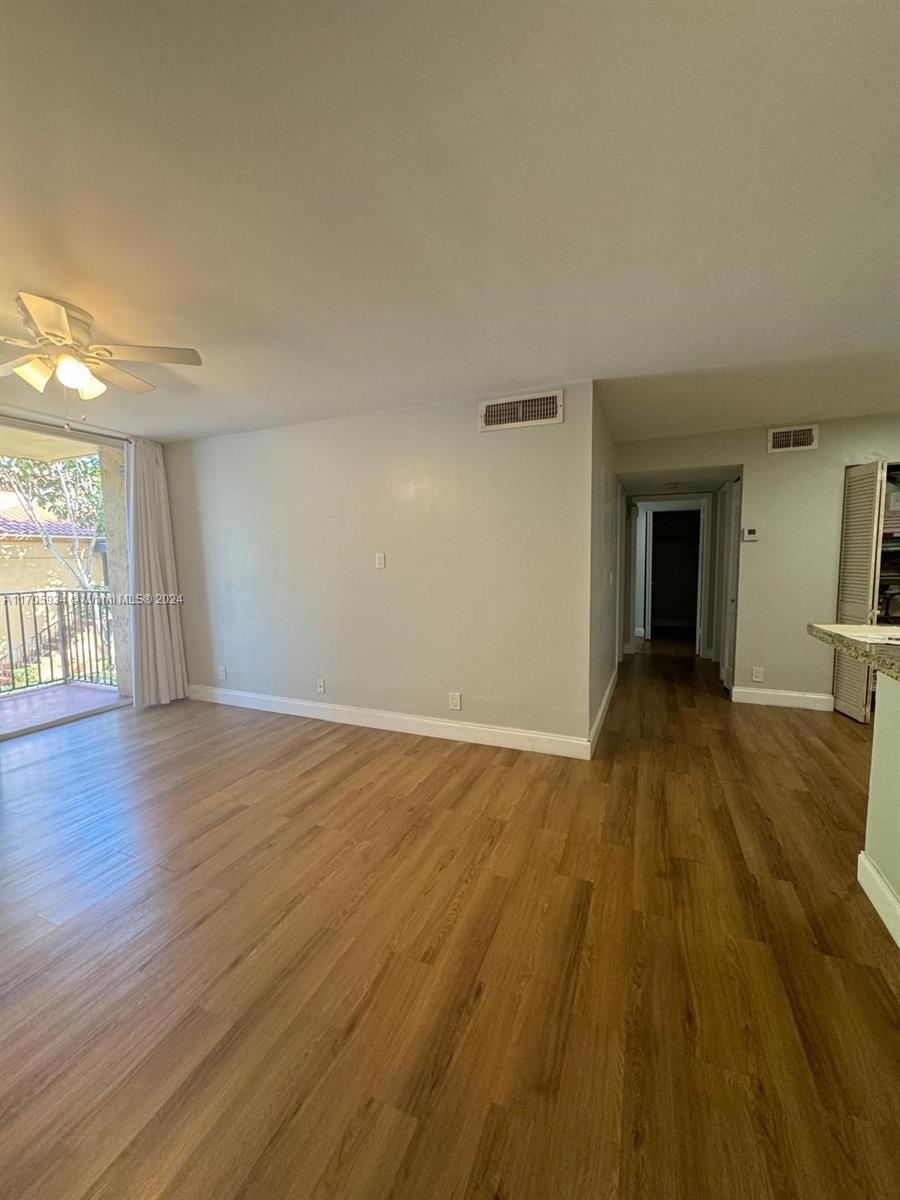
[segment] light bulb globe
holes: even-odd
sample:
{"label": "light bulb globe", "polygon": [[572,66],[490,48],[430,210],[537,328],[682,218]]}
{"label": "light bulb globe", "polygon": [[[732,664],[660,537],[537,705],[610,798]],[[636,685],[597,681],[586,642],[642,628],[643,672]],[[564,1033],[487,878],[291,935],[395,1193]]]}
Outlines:
{"label": "light bulb globe", "polygon": [[105,393],[107,389],[105,384],[92,375],[90,379],[89,383],[79,389],[79,395],[82,400],[90,400],[95,399]]}
{"label": "light bulb globe", "polygon": [[76,389],[87,387],[93,378],[89,368],[76,358],[70,355],[63,355],[58,360],[55,373],[58,380],[67,388]]}

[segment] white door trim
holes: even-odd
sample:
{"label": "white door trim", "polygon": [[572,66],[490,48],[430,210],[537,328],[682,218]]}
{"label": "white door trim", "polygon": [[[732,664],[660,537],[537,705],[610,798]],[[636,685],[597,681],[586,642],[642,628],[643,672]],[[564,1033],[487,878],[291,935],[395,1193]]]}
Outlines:
{"label": "white door trim", "polygon": [[724,578],[725,586],[725,619],[720,676],[725,687],[730,691],[734,689],[736,659],[737,610],[739,593],[741,520],[743,499],[742,478],[727,484]]}
{"label": "white door trim", "polygon": [[652,552],[653,542],[653,516],[654,510],[651,508],[646,510],[645,531],[645,570],[644,593],[644,640],[652,640],[652,576],[653,556]]}

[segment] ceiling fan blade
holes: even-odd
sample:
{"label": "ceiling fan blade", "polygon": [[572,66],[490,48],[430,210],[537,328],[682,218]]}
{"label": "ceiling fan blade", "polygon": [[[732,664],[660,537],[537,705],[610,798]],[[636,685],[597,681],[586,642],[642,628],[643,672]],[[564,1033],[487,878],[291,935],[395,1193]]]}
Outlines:
{"label": "ceiling fan blade", "polygon": [[113,385],[134,393],[145,393],[154,390],[153,385],[107,362],[91,359],[88,364],[93,375]]}
{"label": "ceiling fan blade", "polygon": [[108,345],[101,344],[89,347],[87,353],[98,358],[132,362],[158,362],[189,365],[202,365],[202,359],[196,350],[187,348],[155,346]]}
{"label": "ceiling fan blade", "polygon": [[35,353],[42,349],[42,347],[34,344],[33,340],[29,340],[20,338],[0,335],[0,342],[14,346],[33,350]]}
{"label": "ceiling fan blade", "polygon": [[54,366],[41,358],[27,355],[5,363],[0,364],[0,376],[7,376],[14,373],[38,391],[43,393],[47,383],[54,373]]}
{"label": "ceiling fan blade", "polygon": [[31,361],[36,356],[33,354],[26,354],[0,364],[0,375],[6,376],[11,374],[21,366]]}
{"label": "ceiling fan blade", "polygon": [[19,292],[18,298],[41,335],[59,343],[71,343],[73,339],[66,311],[62,305],[51,299],[27,293]]}

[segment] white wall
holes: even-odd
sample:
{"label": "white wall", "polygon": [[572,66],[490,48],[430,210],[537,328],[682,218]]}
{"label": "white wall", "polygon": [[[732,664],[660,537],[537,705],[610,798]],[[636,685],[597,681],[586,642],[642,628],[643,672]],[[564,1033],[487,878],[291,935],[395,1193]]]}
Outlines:
{"label": "white wall", "polygon": [[[619,443],[616,447],[616,467],[621,472],[743,464],[743,526],[758,526],[760,541],[741,545],[735,685],[741,687],[831,695],[832,651],[806,634],[807,622],[832,622],[835,617],[844,466],[877,458],[900,461],[900,413],[893,415],[822,423],[817,451],[767,455],[765,428]],[[763,666],[765,681],[754,684],[751,680],[751,667]]]}
{"label": "white wall", "polygon": [[619,655],[617,631],[617,606],[619,602],[619,585],[620,487],[614,468],[611,435],[599,398],[594,398],[591,449],[591,547],[590,570],[590,688],[589,709],[592,729],[609,697],[612,681],[616,673]]}
{"label": "white wall", "polygon": [[[563,424],[480,433],[473,402],[378,414],[168,445],[165,454],[170,486],[189,675],[193,684],[566,735],[585,738],[589,727],[592,458],[592,388],[590,382],[566,386]],[[606,460],[601,509],[616,476]],[[463,692],[459,715],[448,710],[448,691]],[[386,553],[386,570],[374,570],[375,551]],[[316,695],[316,676],[326,678],[326,696]],[[227,667],[227,683],[217,681],[217,666]],[[607,669],[605,644],[596,679]],[[604,431],[602,451],[609,458],[609,435]]]}

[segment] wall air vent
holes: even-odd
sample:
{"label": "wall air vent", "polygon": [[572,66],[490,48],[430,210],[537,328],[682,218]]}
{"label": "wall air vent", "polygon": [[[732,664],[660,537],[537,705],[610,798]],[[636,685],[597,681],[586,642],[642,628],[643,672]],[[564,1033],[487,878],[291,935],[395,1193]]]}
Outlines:
{"label": "wall air vent", "polygon": [[805,425],[792,427],[772,428],[768,429],[767,453],[773,453],[802,450],[813,450],[817,448],[818,442],[818,425]]}
{"label": "wall air vent", "polygon": [[482,431],[539,424],[559,423],[563,421],[563,391],[554,391],[493,401],[482,402],[479,406],[479,427]]}

